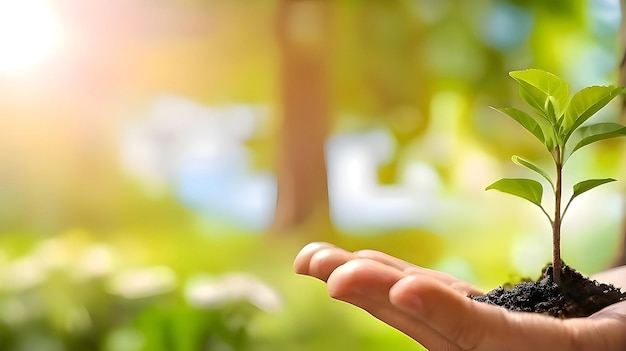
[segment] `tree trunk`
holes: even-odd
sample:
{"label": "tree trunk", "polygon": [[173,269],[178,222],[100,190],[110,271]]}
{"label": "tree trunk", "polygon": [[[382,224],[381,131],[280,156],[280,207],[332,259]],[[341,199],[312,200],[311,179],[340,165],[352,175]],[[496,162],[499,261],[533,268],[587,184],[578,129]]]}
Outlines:
{"label": "tree trunk", "polygon": [[272,232],[284,233],[313,221],[317,225],[325,225],[330,223],[324,148],[331,114],[329,72],[329,55],[331,47],[331,4],[323,0],[281,0],[278,5],[277,22],[277,32],[281,69],[280,87],[281,129],[279,133],[277,170],[278,190],[276,213]]}

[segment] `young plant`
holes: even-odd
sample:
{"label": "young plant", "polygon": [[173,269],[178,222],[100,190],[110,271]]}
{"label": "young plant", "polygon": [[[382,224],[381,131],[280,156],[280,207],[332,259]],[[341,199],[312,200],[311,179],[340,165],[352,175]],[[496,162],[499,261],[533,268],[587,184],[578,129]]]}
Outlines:
{"label": "young plant", "polygon": [[574,185],[572,194],[563,209],[562,187],[564,166],[573,153],[590,144],[607,139],[626,135],[626,127],[616,123],[583,124],[625,89],[613,86],[590,86],[579,91],[570,97],[568,84],[553,74],[536,69],[509,72],[511,77],[519,84],[519,95],[535,111],[532,115],[512,107],[495,109],[514,119],[544,145],[552,157],[555,167],[554,177],[534,163],[516,155],[512,157],[513,162],[534,171],[548,182],[554,195],[554,206],[552,217],[542,204],[543,187],[540,182],[530,179],[507,178],[501,179],[488,186],[485,190],[494,189],[526,199],[540,208],[551,223],[553,238],[553,280],[557,285],[562,286],[561,272],[563,267],[560,251],[561,229],[562,221],[572,201],[580,195],[598,186],[616,180],[609,178],[584,180]]}

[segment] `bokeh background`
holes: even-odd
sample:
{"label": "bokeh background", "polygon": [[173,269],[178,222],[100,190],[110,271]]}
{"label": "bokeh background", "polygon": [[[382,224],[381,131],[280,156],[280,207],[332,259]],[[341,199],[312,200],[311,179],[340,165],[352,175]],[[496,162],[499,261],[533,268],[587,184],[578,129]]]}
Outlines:
{"label": "bokeh background", "polygon": [[[550,158],[538,143],[511,120],[488,107],[523,106],[509,71],[534,67],[550,71],[569,81],[574,91],[591,84],[617,84],[621,58],[620,31],[621,14],[619,0],[397,0],[375,1],[271,0],[0,0],[0,346],[6,351],[265,350],[419,350],[412,340],[351,306],[329,299],[322,283],[292,273],[291,260],[305,243],[322,239],[350,249],[376,248],[423,266],[448,272],[487,290],[522,277],[536,277],[551,257],[550,228],[542,213],[524,201],[483,188],[502,176],[533,176],[509,160],[514,153],[549,167]],[[576,200],[564,224],[563,255],[566,262],[588,275],[609,266],[619,250],[623,216],[624,181],[600,187]],[[566,186],[590,177],[626,178],[623,140],[610,140],[587,148],[569,161]],[[619,120],[619,100],[602,110],[598,119]]]}

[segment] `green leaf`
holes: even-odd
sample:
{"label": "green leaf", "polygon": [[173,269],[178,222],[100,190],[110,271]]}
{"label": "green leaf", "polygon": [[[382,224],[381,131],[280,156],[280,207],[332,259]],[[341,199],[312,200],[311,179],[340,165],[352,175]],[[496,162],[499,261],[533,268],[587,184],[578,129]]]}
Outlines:
{"label": "green leaf", "polygon": [[615,179],[611,178],[607,178],[603,179],[594,179],[582,181],[574,185],[573,190],[573,194],[570,198],[563,212],[562,217],[563,219],[567,212],[573,200],[578,196],[598,186],[611,182],[616,181]]}
{"label": "green leaf", "polygon": [[530,179],[508,178],[503,178],[488,186],[485,190],[489,190],[493,189],[523,198],[541,207],[541,205],[543,190],[541,183]]}
{"label": "green leaf", "polygon": [[524,101],[534,108],[539,114],[555,125],[558,120],[562,116],[569,101],[569,87],[567,83],[560,78],[551,73],[537,69],[527,69],[529,70],[515,71],[510,72],[510,76],[518,82],[520,95]]}
{"label": "green leaf", "polygon": [[512,118],[516,121],[543,143],[545,142],[544,134],[543,134],[541,126],[537,123],[533,117],[522,111],[518,109],[513,107],[505,108],[492,108],[502,113],[507,115]]}
{"label": "green leaf", "polygon": [[554,189],[555,187],[550,177],[546,171],[545,171],[540,167],[532,162],[522,158],[516,155],[512,156],[512,161],[516,164],[526,167],[537,173],[547,180],[548,182],[552,187]]}
{"label": "green leaf", "polygon": [[547,120],[540,118],[536,119],[523,111],[513,107],[509,107],[507,108],[493,108],[496,110],[512,118],[532,134],[551,151],[556,146],[556,142],[552,125]]}
{"label": "green leaf", "polygon": [[621,87],[609,86],[592,86],[583,89],[576,93],[572,98],[565,112],[565,117],[563,123],[563,131],[566,137],[565,142],[572,132],[610,102],[621,93],[625,90]]}
{"label": "green leaf", "polygon": [[585,146],[598,141],[618,137],[626,136],[626,127],[617,123],[599,123],[579,128],[575,132],[577,142],[576,144],[570,153],[570,155],[579,149]]}
{"label": "green leaf", "polygon": [[550,95],[546,101],[545,107],[546,115],[548,116],[548,120],[551,121],[556,121],[558,118],[554,105],[554,98]]}
{"label": "green leaf", "polygon": [[607,183],[616,181],[616,179],[610,178],[606,178],[602,179],[594,179],[582,181],[574,185],[573,190],[573,194],[570,200],[570,202],[576,197],[596,187]]}

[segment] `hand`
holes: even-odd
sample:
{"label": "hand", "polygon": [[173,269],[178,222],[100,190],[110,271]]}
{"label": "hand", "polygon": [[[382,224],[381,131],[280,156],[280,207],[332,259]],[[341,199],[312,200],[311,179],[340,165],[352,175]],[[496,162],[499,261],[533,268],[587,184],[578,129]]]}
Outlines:
{"label": "hand", "polygon": [[[471,350],[475,351],[534,350],[569,351],[573,350],[614,351],[626,351],[626,301],[612,305],[587,318],[578,318],[563,320],[534,313],[512,312],[502,308],[467,299],[467,294],[482,294],[476,288],[447,274],[419,267],[380,252],[369,250],[350,252],[326,243],[311,243],[303,248],[294,261],[295,273],[313,276],[326,282],[330,296],[362,308],[389,325],[403,332],[430,350]],[[621,286],[626,282],[626,265],[603,273],[591,278]]]}

